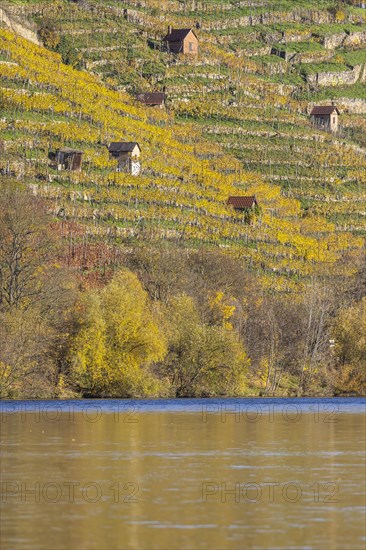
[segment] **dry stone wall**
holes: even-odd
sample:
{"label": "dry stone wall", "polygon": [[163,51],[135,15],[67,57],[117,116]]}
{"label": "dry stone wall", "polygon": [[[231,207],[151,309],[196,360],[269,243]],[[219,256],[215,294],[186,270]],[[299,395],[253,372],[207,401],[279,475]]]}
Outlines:
{"label": "dry stone wall", "polygon": [[307,75],[307,81],[311,86],[316,87],[338,86],[351,85],[355,84],[360,79],[361,83],[365,81],[365,65],[357,65],[351,70],[339,72],[321,72],[314,74]]}

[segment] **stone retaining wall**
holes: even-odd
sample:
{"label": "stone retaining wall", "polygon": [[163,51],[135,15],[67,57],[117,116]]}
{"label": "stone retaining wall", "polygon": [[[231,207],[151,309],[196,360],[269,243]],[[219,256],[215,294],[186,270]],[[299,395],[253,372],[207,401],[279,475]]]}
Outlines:
{"label": "stone retaining wall", "polygon": [[365,81],[365,65],[357,65],[351,70],[339,72],[320,72],[315,74],[307,75],[306,79],[309,84],[314,87],[340,86],[347,85],[353,85],[360,79],[361,82]]}

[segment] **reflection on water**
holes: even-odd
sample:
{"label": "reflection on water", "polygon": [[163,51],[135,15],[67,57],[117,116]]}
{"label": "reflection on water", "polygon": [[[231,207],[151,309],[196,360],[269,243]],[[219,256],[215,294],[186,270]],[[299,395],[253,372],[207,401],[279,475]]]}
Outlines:
{"label": "reflection on water", "polygon": [[168,402],[112,402],[97,401],[86,410],[84,402],[63,404],[63,413],[52,403],[6,405],[2,415],[1,460],[2,499],[1,508],[1,546],[5,549],[101,550],[124,549],[192,549],[295,548],[340,550],[365,549],[365,426],[364,405],[361,400],[338,401],[254,400],[244,407],[245,401],[189,400]]}

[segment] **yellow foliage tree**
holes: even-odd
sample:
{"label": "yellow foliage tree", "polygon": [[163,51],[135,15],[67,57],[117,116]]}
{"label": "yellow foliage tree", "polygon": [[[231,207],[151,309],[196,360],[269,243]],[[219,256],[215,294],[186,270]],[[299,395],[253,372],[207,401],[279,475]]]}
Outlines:
{"label": "yellow foliage tree", "polygon": [[210,301],[210,308],[212,312],[214,317],[218,322],[224,329],[231,330],[233,326],[230,320],[233,316],[237,308],[229,302],[233,300],[228,300],[227,298],[221,290],[220,292],[216,292]]}
{"label": "yellow foliage tree", "polygon": [[242,395],[246,388],[246,377],[249,360],[245,352],[244,347],[236,332],[231,329],[226,329],[221,326],[212,326],[202,321],[195,302],[191,297],[183,295],[174,298],[170,302],[166,314],[169,324],[166,330],[169,342],[169,352],[162,368],[162,373],[169,378],[177,396]]}
{"label": "yellow foliage tree", "polygon": [[160,332],[151,312],[147,294],[143,289],[136,275],[124,269],[104,289],[90,293],[85,300],[85,312],[80,329],[73,343],[71,355],[71,367],[73,378],[84,394],[119,397],[124,397],[157,393],[158,388],[148,368],[153,362],[163,359],[166,352],[166,346],[164,338]]}

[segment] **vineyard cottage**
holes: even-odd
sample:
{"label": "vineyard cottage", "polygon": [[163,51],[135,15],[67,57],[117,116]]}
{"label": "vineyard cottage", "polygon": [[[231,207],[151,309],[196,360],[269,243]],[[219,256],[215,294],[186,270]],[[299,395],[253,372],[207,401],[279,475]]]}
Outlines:
{"label": "vineyard cottage", "polygon": [[252,209],[254,209],[259,206],[255,196],[230,196],[228,199],[227,203],[228,205],[233,207],[234,210],[240,211],[244,211]]}
{"label": "vineyard cottage", "polygon": [[168,51],[176,54],[180,53],[184,54],[197,55],[198,51],[198,39],[196,35],[192,29],[173,29],[169,26],[168,34],[164,37],[163,42],[165,42]]}
{"label": "vineyard cottage", "polygon": [[137,99],[141,102],[145,104],[146,106],[150,106],[156,108],[160,108],[160,109],[164,108],[166,96],[164,93],[160,92],[153,92],[151,93],[141,93],[137,95]]}
{"label": "vineyard cottage", "polygon": [[338,128],[338,117],[340,113],[338,109],[334,104],[329,106],[314,106],[310,114],[311,120],[314,125],[320,129],[321,129],[333,132],[337,132]]}
{"label": "vineyard cottage", "polygon": [[230,196],[228,199],[227,204],[233,208],[234,210],[243,214],[243,221],[246,223],[251,223],[255,217],[259,214],[259,206],[257,200],[255,196]]}
{"label": "vineyard cottage", "polygon": [[58,171],[64,169],[74,171],[81,171],[82,162],[82,158],[83,152],[78,150],[67,147],[64,147],[57,150],[56,155],[56,162]]}
{"label": "vineyard cottage", "polygon": [[117,171],[130,173],[131,175],[136,176],[140,174],[141,170],[141,165],[139,159],[141,152],[141,148],[137,142],[112,142],[108,148],[111,158],[114,158],[118,160]]}

